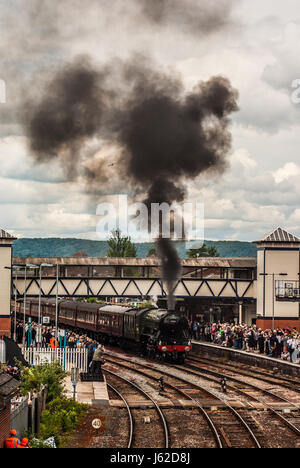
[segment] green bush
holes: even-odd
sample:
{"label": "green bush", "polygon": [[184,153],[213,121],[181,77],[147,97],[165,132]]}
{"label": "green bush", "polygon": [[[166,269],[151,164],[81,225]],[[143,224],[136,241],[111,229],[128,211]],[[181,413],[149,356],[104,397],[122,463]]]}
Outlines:
{"label": "green bush", "polygon": [[21,390],[24,395],[36,389],[38,391],[40,390],[42,385],[47,385],[48,388],[47,393],[47,401],[48,403],[55,399],[59,397],[63,397],[64,393],[64,389],[63,382],[67,375],[58,362],[48,364],[50,363],[44,363],[35,367],[29,367],[21,366]]}
{"label": "green bush", "polygon": [[80,416],[87,410],[87,405],[81,404],[71,399],[63,398],[56,398],[49,403],[46,411],[43,412],[40,429],[40,437],[44,440],[52,436],[55,438],[56,445],[59,447],[61,444],[61,437],[62,435],[70,432],[76,428],[79,422]]}

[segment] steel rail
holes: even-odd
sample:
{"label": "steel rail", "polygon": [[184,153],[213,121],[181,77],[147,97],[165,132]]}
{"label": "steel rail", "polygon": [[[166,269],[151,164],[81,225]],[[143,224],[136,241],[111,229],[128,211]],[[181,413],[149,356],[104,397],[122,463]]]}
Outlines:
{"label": "steel rail", "polygon": [[[267,390],[259,388],[253,384],[245,382],[229,375],[207,369],[203,369],[202,367],[198,369],[197,366],[185,365],[185,368],[191,373],[196,376],[202,377],[215,382],[215,380],[208,378],[205,374],[209,374],[218,378],[223,377],[234,382],[248,386],[256,390],[276,398],[279,400],[289,403],[291,405],[295,406],[298,411],[300,407],[294,403]],[[270,404],[266,402],[263,402],[267,409],[268,409],[279,418],[295,433],[300,437],[300,430],[292,423],[281,414]],[[244,391],[233,386],[230,387],[230,388],[244,396],[251,398],[255,401],[260,403],[262,401],[252,395],[249,395]],[[197,372],[193,371],[196,367]]]}
{"label": "steel rail", "polygon": [[127,448],[131,448],[133,437],[134,424],[131,410],[127,401],[119,391],[114,387],[111,384],[107,383],[107,386],[120,397],[123,401],[126,407],[128,413],[129,421],[129,434]]}
{"label": "steel rail", "polygon": [[124,381],[130,385],[134,387],[141,393],[151,400],[155,407],[159,415],[163,425],[164,429],[165,444],[165,448],[169,448],[169,433],[167,423],[165,418],[158,404],[149,394],[136,384],[132,382],[124,377],[109,370],[104,368],[102,368],[103,371],[120,379]]}
{"label": "steel rail", "polygon": [[[173,385],[168,382],[165,382],[165,386],[169,387],[184,396],[195,404],[206,420],[212,432],[217,444],[218,448],[224,448],[219,434],[212,420],[206,411],[200,403],[200,402],[196,400],[183,390]],[[151,379],[157,381],[156,377],[148,374],[147,373],[137,369],[134,369],[134,371]],[[119,364],[119,365],[128,369],[133,370],[131,366],[127,366],[124,364]],[[156,372],[162,372],[152,368],[144,366]],[[110,361],[108,358],[108,361],[118,365],[115,361]],[[137,365],[143,366],[141,363]]]}
{"label": "steel rail", "polygon": [[[255,375],[255,369],[251,370],[240,369],[233,365],[228,363],[221,363],[214,359],[205,358],[192,355],[188,357],[186,361],[187,365],[189,361],[199,363],[210,364],[219,367],[224,367],[228,369],[228,371],[236,372],[241,375],[247,376],[250,378],[258,378]],[[286,377],[280,376],[280,381],[278,380],[278,376],[273,376],[265,372],[260,369],[259,372],[259,380],[263,381],[267,383],[274,384],[274,383],[285,388],[291,389],[290,385],[294,386],[300,386],[300,381],[296,381],[292,379]],[[293,389],[294,391],[299,393],[299,389]]]}
{"label": "steel rail", "polygon": [[[242,417],[226,400],[221,398],[208,390],[196,384],[190,382],[184,379],[169,372],[165,371],[158,370],[150,366],[133,361],[129,361],[128,358],[123,358],[118,355],[115,358],[119,359],[136,364],[149,369],[153,371],[161,372],[168,376],[189,384],[198,389],[205,392],[212,397],[216,398],[226,405],[227,407],[234,415],[240,422],[246,430],[250,436],[256,447],[257,448],[262,448],[258,440],[252,430],[247,423]],[[124,364],[119,364],[131,370],[133,369]],[[184,368],[178,366],[178,369],[182,371]],[[172,366],[173,368],[177,368],[176,366]],[[112,353],[109,354],[114,357]]]}

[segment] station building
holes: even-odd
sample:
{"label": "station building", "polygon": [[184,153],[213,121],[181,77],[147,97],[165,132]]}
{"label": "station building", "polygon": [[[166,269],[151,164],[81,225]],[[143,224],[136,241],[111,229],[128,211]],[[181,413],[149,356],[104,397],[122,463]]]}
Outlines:
{"label": "station building", "polygon": [[2,229],[0,229],[0,336],[10,336],[11,324],[10,311],[11,289],[11,270],[9,269],[12,265],[12,246],[15,239],[14,237]]}
{"label": "station building", "polygon": [[[279,227],[257,242],[257,257],[237,258],[226,258],[220,257],[208,258],[182,259],[182,274],[175,286],[176,307],[179,312],[191,318],[196,318],[202,321],[234,321],[238,323],[257,324],[260,328],[283,327],[296,327],[300,330],[300,298],[299,285],[300,263],[300,239]],[[9,334],[10,324],[10,299],[12,294],[23,300],[25,288],[27,298],[39,296],[41,283],[41,296],[54,298],[57,292],[60,297],[76,298],[96,297],[109,301],[140,301],[155,297],[160,306],[166,306],[167,296],[165,285],[160,276],[159,258],[154,257],[144,258],[101,258],[81,256],[45,258],[11,258],[11,246],[14,238],[2,230],[0,257],[0,276],[1,280],[0,293],[0,334]],[[20,269],[17,274],[4,268],[12,262],[13,266],[24,268],[27,265],[36,265],[35,269],[27,268],[25,283],[24,270]],[[49,265],[42,267],[42,279],[40,284],[40,265]]]}

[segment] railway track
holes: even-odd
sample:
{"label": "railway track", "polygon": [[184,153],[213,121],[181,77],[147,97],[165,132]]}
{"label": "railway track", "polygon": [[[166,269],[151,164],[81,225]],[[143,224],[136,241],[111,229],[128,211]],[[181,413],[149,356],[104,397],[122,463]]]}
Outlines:
{"label": "railway track", "polygon": [[130,407],[126,399],[123,395],[123,394],[118,391],[115,387],[108,383],[107,384],[108,388],[120,398],[124,403],[127,410],[129,422],[129,426],[128,437],[127,448],[131,448],[133,439],[134,427],[134,421]]}
{"label": "railway track", "polygon": [[[185,386],[181,383],[180,387],[177,385],[171,383],[170,379],[168,379],[168,382],[165,382],[165,386],[173,391],[174,394],[177,393],[184,397],[188,401],[192,401],[196,409],[201,414],[212,435],[215,443],[212,445],[208,439],[207,441],[207,435],[203,447],[211,446],[215,446],[217,448],[222,448],[223,446],[220,436],[207,411],[203,408],[201,404],[190,395],[188,393],[190,385],[189,384]],[[157,383],[159,377],[161,377],[162,372],[153,369],[153,368],[140,365],[139,366],[150,370],[151,373],[144,371],[146,370],[137,369],[138,364],[134,363],[129,366],[124,363],[121,363],[115,359],[109,359],[109,362],[113,364],[114,366],[117,365],[128,370],[133,371]],[[182,420],[180,417],[180,421],[175,421],[176,427],[182,427]],[[198,439],[196,447],[199,447],[199,441]],[[189,429],[185,428],[185,433]],[[205,428],[205,434],[207,434],[207,430]]]}
{"label": "railway track", "polygon": [[[191,365],[188,361],[184,366],[188,368],[202,371],[211,375],[222,377],[242,385],[245,385],[254,389],[269,397],[292,406],[297,410],[300,410],[300,389],[295,386],[292,388],[287,384],[275,378],[271,380],[264,379],[260,379],[260,375],[248,374],[244,372],[240,373],[238,369],[230,372],[224,370],[222,365],[216,366],[214,364],[208,363],[205,368],[200,361],[193,359]],[[275,385],[283,387],[288,391],[293,400],[287,398],[279,393],[281,389],[273,388],[271,389],[267,387],[257,387],[257,383],[261,383],[261,380],[273,386]],[[251,381],[235,377],[237,373],[243,376],[249,377]],[[216,371],[217,368],[222,369],[222,371]],[[211,369],[212,365],[214,369]]]}
{"label": "railway track", "polygon": [[[207,421],[213,434],[218,447],[249,447],[261,448],[261,444],[255,434],[253,429],[242,414],[230,405],[230,404],[225,398],[221,398],[216,391],[212,391],[205,387],[201,386],[187,377],[177,375],[171,372],[169,367],[161,364],[146,364],[135,358],[129,359],[127,355],[126,358],[111,352],[106,360],[115,365],[120,366],[128,370],[134,371],[151,379],[157,380],[159,376],[163,375],[168,378],[167,385],[174,388],[174,384],[170,383],[169,378],[177,381],[175,388],[195,403],[203,414],[205,411]],[[203,394],[220,402],[224,408],[219,411],[206,411],[198,400],[203,399]],[[182,389],[183,384],[189,388]],[[148,370],[147,374],[144,369]],[[130,361],[130,366],[127,362]]]}
{"label": "railway track", "polygon": [[[214,366],[217,368],[221,368],[226,369],[230,372],[232,372],[249,377],[257,378],[258,367],[247,366],[240,363],[238,363],[238,366],[231,363],[225,362],[219,360],[206,358],[195,355],[190,355],[186,361],[187,363],[192,362],[201,363]],[[282,387],[287,388],[292,388],[296,390],[300,391],[300,380],[295,378],[291,378],[284,376],[265,371],[259,368],[259,381],[271,384],[275,384]],[[299,379],[300,377],[300,366],[299,368]]]}
{"label": "railway track", "polygon": [[[227,388],[259,404],[263,404],[273,416],[291,430],[296,436],[300,437],[300,425],[299,404],[278,394],[266,388],[258,387],[259,377],[255,376],[256,383],[243,380],[232,375],[227,372],[223,372],[203,367],[203,364],[197,365],[186,363],[184,367],[195,376],[208,379],[212,382],[217,382],[222,378],[226,377],[227,380],[232,382]],[[279,402],[289,407],[285,410],[291,410],[289,416],[283,416],[274,405]]]}
{"label": "railway track", "polygon": [[[167,423],[164,415],[158,403],[143,389],[140,386],[121,375],[118,374],[108,369],[102,369],[105,373],[121,381],[134,388],[139,393],[144,396],[146,400],[150,400],[154,406],[160,421],[163,431],[164,439],[163,448],[169,448],[169,432]],[[137,426],[137,418],[134,418],[133,412],[129,405],[127,400],[122,393],[110,384],[109,384],[113,391],[115,391],[122,400],[127,408],[130,424],[129,434],[128,439],[128,448],[133,448],[135,444],[139,446],[135,448],[143,448],[151,446],[148,444],[140,447],[137,441],[138,435],[144,434],[145,430],[139,429],[133,430]]]}

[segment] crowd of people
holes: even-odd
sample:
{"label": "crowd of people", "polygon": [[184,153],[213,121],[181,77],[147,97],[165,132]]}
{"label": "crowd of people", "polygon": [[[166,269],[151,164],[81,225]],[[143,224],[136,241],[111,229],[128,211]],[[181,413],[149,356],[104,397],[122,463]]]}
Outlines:
{"label": "crowd of people", "polygon": [[[300,335],[295,328],[280,328],[264,330],[255,326],[249,326],[245,324],[225,323],[207,323],[189,320],[189,327],[190,335],[194,340],[203,341],[225,347],[264,354],[270,357],[279,358],[295,363],[300,363]],[[96,341],[84,334],[78,334],[71,330],[62,330],[58,329],[57,334],[54,327],[47,326],[43,326],[41,331],[40,344],[37,340],[38,332],[38,324],[34,322],[30,325],[25,323],[25,337],[27,346],[38,346],[54,349],[65,345],[70,348],[88,348],[88,359],[93,371],[97,371],[101,366],[102,356],[104,352],[104,348]],[[17,322],[17,341],[22,344],[23,334],[23,322]],[[97,352],[94,360],[94,355],[97,350]]]}
{"label": "crowd of people", "polygon": [[[71,330],[58,328],[57,333],[55,327],[49,326],[42,326],[40,334],[37,322],[25,323],[25,342],[28,347],[38,347],[54,349],[61,348],[65,346],[69,348],[76,349],[84,348],[88,350],[88,364],[90,373],[94,374],[101,373],[101,366],[103,362],[103,355],[105,351],[104,346],[95,340],[87,336],[87,334],[78,334]],[[20,345],[23,341],[24,325],[22,321],[18,321],[16,329],[17,333],[17,341]]]}
{"label": "crowd of people", "polygon": [[256,352],[260,354],[264,354],[270,357],[279,358],[295,363],[300,363],[300,335],[295,328],[281,328],[264,330],[255,326],[249,326],[245,324],[223,323],[201,323],[196,320],[193,321],[189,320],[189,326],[190,334],[193,339],[199,341],[203,341],[225,347],[252,352]]}

